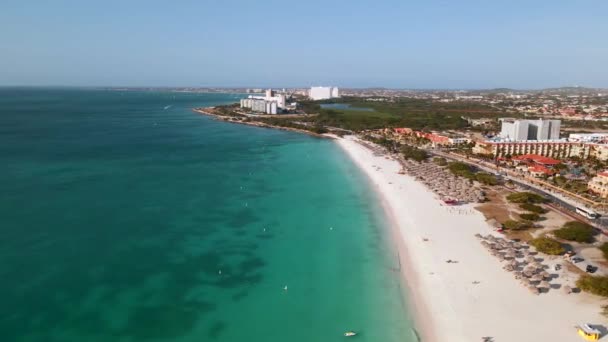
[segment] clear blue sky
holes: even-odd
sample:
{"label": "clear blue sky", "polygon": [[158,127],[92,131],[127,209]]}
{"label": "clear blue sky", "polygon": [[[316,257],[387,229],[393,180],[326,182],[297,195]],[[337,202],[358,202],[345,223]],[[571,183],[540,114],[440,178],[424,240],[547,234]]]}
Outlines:
{"label": "clear blue sky", "polygon": [[496,87],[535,88],[571,85],[608,87],[608,0],[451,1],[363,0],[255,1],[236,0],[166,1],[60,1],[3,0],[0,5],[0,85],[170,86],[285,86],[336,85],[345,87],[458,88],[489,88]]}

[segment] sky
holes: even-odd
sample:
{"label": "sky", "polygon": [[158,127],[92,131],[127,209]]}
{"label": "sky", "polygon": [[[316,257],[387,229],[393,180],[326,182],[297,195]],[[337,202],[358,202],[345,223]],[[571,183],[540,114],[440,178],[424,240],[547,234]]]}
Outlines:
{"label": "sky", "polygon": [[602,0],[521,0],[449,1],[370,0],[248,1],[244,0],[154,1],[63,1],[1,0],[0,6],[0,85],[57,86],[282,87],[305,87],[315,85],[332,85],[342,87],[362,87],[472,89],[507,87],[521,89],[569,86],[608,87],[608,1]]}

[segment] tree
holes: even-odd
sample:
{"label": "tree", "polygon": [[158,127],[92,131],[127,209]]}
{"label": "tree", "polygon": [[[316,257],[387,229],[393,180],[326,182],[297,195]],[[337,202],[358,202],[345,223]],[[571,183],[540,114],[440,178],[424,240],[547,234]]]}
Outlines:
{"label": "tree", "polygon": [[576,283],[577,287],[584,291],[601,296],[608,297],[608,277],[600,276],[583,275],[578,279]]}
{"label": "tree", "polygon": [[602,251],[605,259],[608,260],[608,242],[604,243],[598,248]]}
{"label": "tree", "polygon": [[517,192],[519,193],[514,193],[509,195],[506,197],[509,202],[516,203],[543,203],[547,202],[547,199],[542,196],[535,193],[529,192]]}
{"label": "tree", "polygon": [[551,255],[562,255],[565,251],[564,247],[557,241],[553,239],[546,237],[540,237],[529,241],[529,244],[533,246],[540,252]]}
{"label": "tree", "polygon": [[519,215],[521,219],[528,221],[538,221],[541,219],[540,215],[539,215],[535,213],[524,213]]}
{"label": "tree", "polygon": [[588,243],[593,242],[594,238],[593,237],[596,233],[594,228],[588,224],[576,221],[570,221],[565,224],[559,229],[554,232],[554,235],[559,238],[566,240],[579,242],[584,243]]}
{"label": "tree", "polygon": [[523,203],[519,205],[520,208],[527,211],[538,214],[542,214],[547,212],[547,210],[538,205],[537,205],[530,203]]}

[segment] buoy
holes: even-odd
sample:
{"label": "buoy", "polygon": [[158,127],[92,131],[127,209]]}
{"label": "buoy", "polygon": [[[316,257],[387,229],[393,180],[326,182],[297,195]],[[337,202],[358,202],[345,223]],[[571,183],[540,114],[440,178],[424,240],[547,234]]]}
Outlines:
{"label": "buoy", "polygon": [[284,290],[287,291],[288,289],[288,287],[286,286],[284,286]]}
{"label": "buoy", "polygon": [[219,269],[218,274],[220,274],[221,276],[222,273],[221,269],[220,271]]}

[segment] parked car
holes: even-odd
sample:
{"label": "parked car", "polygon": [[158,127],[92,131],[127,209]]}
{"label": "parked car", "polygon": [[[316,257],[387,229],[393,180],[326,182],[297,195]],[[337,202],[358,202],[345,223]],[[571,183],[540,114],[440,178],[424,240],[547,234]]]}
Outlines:
{"label": "parked car", "polygon": [[586,268],[586,272],[589,273],[595,273],[597,269],[597,267],[592,265],[587,265]]}

